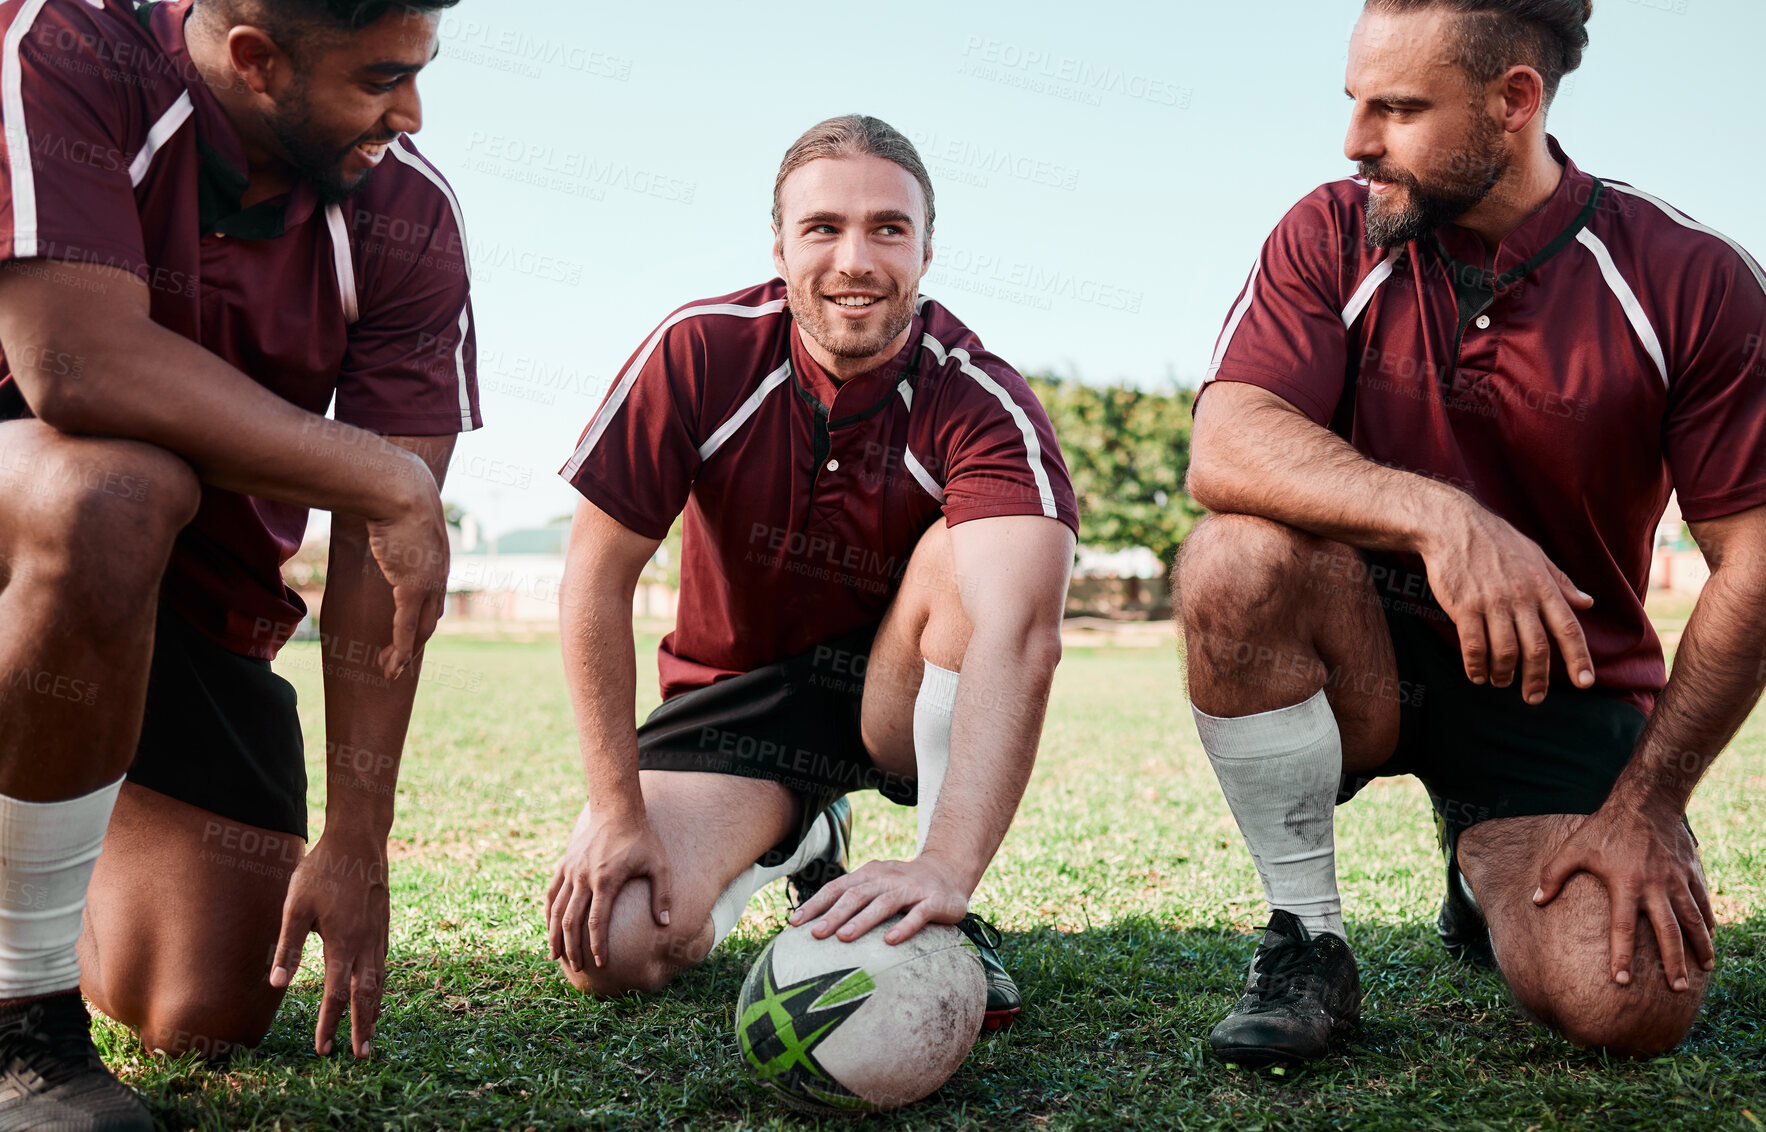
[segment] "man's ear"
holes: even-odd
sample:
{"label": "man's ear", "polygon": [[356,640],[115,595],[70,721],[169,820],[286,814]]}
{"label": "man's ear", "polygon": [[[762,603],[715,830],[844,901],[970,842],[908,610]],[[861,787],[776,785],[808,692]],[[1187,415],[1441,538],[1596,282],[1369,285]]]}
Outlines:
{"label": "man's ear", "polygon": [[788,278],[783,252],[783,242],[782,235],[778,227],[774,226],[771,230],[773,236],[772,261],[777,275],[781,278]]}
{"label": "man's ear", "polygon": [[922,267],[922,279],[929,269],[934,257],[933,244],[933,237],[936,230],[928,230],[924,243],[924,249]]}
{"label": "man's ear", "polygon": [[275,96],[293,72],[292,62],[286,52],[262,29],[249,26],[235,26],[227,35],[228,58],[241,83],[254,94]]}
{"label": "man's ear", "polygon": [[1504,130],[1510,133],[1519,133],[1545,111],[1545,86],[1543,78],[1537,70],[1530,66],[1524,64],[1513,67],[1499,80]]}

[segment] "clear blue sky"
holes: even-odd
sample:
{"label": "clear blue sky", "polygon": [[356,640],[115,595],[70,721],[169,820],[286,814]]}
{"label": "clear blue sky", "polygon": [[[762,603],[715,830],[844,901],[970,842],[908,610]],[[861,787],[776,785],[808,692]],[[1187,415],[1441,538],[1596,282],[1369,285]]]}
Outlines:
{"label": "clear blue sky", "polygon": [[[855,110],[883,117],[921,144],[938,190],[937,259],[926,286],[1021,370],[1051,369],[1093,380],[1195,383],[1262,239],[1287,207],[1320,182],[1345,175],[1343,61],[1360,0],[1165,0],[1084,5],[1033,0],[912,0],[872,9],[797,2],[606,5],[567,0],[465,0],[443,18],[442,58],[421,77],[427,120],[417,143],[451,180],[464,206],[473,251],[485,428],[462,441],[446,492],[499,532],[569,512],[576,497],[555,475],[622,362],[669,309],[770,278],[768,214],[776,164],[789,141],[820,118]],[[1597,0],[1589,55],[1552,110],[1552,130],[1584,169],[1641,186],[1765,255],[1766,221],[1757,202],[1766,174],[1759,116],[1766,100],[1759,50],[1766,37],[1766,4],[1758,0]]]}

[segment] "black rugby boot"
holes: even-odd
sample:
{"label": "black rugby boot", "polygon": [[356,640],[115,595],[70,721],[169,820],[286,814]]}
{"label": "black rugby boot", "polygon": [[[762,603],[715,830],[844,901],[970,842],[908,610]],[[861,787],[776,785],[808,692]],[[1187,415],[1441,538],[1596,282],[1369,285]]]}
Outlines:
{"label": "black rugby boot", "polygon": [[1209,1037],[1211,1047],[1223,1059],[1246,1066],[1295,1065],[1325,1056],[1331,1040],[1351,1032],[1359,1020],[1361,997],[1357,964],[1346,942],[1333,934],[1312,935],[1296,917],[1284,910],[1273,910],[1264,937],[1252,959],[1245,991],[1229,1015],[1214,1028]]}
{"label": "black rugby boot", "polygon": [[152,1132],[154,1124],[141,1100],[106,1069],[91,1039],[89,1015],[77,990],[0,1009],[0,1132]]}
{"label": "black rugby boot", "polygon": [[979,952],[986,981],[987,999],[982,1031],[996,1031],[1010,1026],[1021,1011],[1023,1003],[1019,989],[999,958],[998,950],[1003,938],[998,929],[974,913],[968,913],[957,925]]}

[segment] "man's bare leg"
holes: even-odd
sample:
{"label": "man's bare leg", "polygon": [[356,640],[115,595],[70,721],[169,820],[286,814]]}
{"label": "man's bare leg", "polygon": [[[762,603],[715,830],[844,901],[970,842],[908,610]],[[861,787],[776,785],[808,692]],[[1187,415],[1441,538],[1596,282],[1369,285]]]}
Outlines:
{"label": "man's bare leg", "polygon": [[[578,990],[601,996],[658,991],[682,971],[701,962],[717,942],[711,913],[721,894],[769,850],[790,835],[799,825],[801,804],[794,793],[779,783],[727,774],[643,770],[639,777],[648,819],[668,853],[673,892],[671,924],[659,927],[653,917],[649,879],[632,879],[621,890],[611,911],[606,964],[597,968],[590,960],[579,972],[560,959],[565,975]],[[586,805],[578,821],[579,828],[596,820]]]}
{"label": "man's bare leg", "polygon": [[1458,838],[1458,859],[1489,927],[1496,960],[1519,1006],[1529,1015],[1579,1046],[1604,1049],[1621,1056],[1651,1056],[1675,1047],[1691,1029],[1708,990],[1710,975],[1695,964],[1688,965],[1689,990],[1676,992],[1667,987],[1653,929],[1640,917],[1637,925],[1634,976],[1627,986],[1614,982],[1610,970],[1610,902],[1602,882],[1586,873],[1574,876],[1557,899],[1542,909],[1532,902],[1543,867],[1584,818],[1568,814],[1496,819],[1470,827]]}
{"label": "man's bare leg", "polygon": [[1335,866],[1334,809],[1342,774],[1369,773],[1391,759],[1399,736],[1396,659],[1382,609],[1365,563],[1352,548],[1251,516],[1217,515],[1204,520],[1186,541],[1175,579],[1186,647],[1191,699],[1204,747],[1252,856],[1271,908],[1270,926],[1255,956],[1244,996],[1209,1036],[1220,1057],[1250,1065],[1309,1060],[1324,1055],[1331,1039],[1348,1031],[1360,1017],[1359,973],[1345,940]]}
{"label": "man's bare leg", "polygon": [[176,1056],[193,1049],[216,1060],[261,1043],[287,990],[272,987],[268,981],[289,879],[304,854],[305,841],[292,835],[235,822],[137,785],[126,782],[111,818],[103,853],[92,879],[79,951],[84,995],[103,1013],[139,1032],[143,1045]]}
{"label": "man's bare leg", "polygon": [[30,420],[0,423],[0,888],[33,894],[22,909],[11,899],[0,904],[0,1021],[14,1058],[0,1120],[15,1127],[66,1126],[139,1129],[153,1126],[140,1101],[98,1065],[85,1009],[79,1000],[76,949],[90,876],[124,775],[135,753],[142,721],[160,580],[178,532],[194,517],[201,491],[187,463],[163,450],[131,441],[71,438]]}

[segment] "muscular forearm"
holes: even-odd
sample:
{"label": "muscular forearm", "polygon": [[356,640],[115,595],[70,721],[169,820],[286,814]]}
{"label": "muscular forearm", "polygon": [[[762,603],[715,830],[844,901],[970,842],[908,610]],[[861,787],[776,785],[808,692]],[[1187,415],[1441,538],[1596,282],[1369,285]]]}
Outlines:
{"label": "muscular forearm", "polygon": [[422,664],[421,649],[404,676],[394,682],[383,678],[375,659],[391,638],[393,594],[369,552],[366,529],[359,519],[338,515],[333,524],[330,559],[321,622],[321,651],[326,714],[327,830],[360,832],[384,842],[393,824],[396,785]]}
{"label": "muscular forearm", "polygon": [[955,869],[967,890],[973,892],[999,848],[1016,814],[1034,765],[1059,650],[1058,638],[1046,632],[990,632],[978,627],[967,648],[953,714],[950,759],[922,856]]}
{"label": "muscular forearm", "polygon": [[568,686],[575,715],[590,811],[643,813],[638,774],[638,754],[635,725],[636,663],[631,618],[631,598],[567,577],[564,589],[563,653]]}
{"label": "muscular forearm", "polygon": [[1193,498],[1212,511],[1261,516],[1345,544],[1376,550],[1423,552],[1432,536],[1452,525],[1452,516],[1472,502],[1463,492],[1425,476],[1379,465],[1266,390],[1241,383],[1227,382],[1211,386],[1196,418],[1188,485]]}
{"label": "muscular forearm", "polygon": [[[77,376],[67,376],[68,366],[20,370],[15,375],[32,411],[47,424],[70,434],[121,437],[151,443],[183,456],[207,484],[258,497],[379,519],[391,518],[411,498],[435,490],[420,459],[372,433],[332,421],[290,403],[187,338],[150,321],[145,287],[127,273],[50,262],[32,276],[0,271],[0,337],[9,358],[78,358]],[[66,306],[72,293],[109,314],[74,318]]]}
{"label": "muscular forearm", "polygon": [[1611,803],[1635,810],[1653,810],[1676,817],[1683,815],[1696,785],[1758,701],[1766,675],[1766,582],[1753,565],[1741,563],[1716,570],[1700,595],[1678,649],[1670,680],[1662,693],[1631,761],[1614,788]]}

